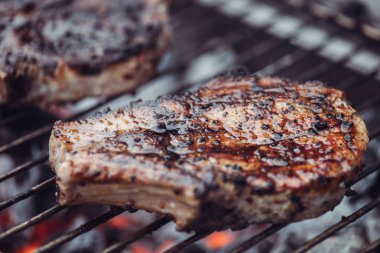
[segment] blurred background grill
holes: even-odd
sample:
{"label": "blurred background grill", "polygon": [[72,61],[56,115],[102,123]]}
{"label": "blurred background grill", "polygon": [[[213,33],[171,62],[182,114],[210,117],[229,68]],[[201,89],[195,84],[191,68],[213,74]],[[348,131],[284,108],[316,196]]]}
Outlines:
{"label": "blurred background grill", "polygon": [[336,9],[327,8],[320,1],[303,1],[203,0],[193,1],[173,1],[171,13],[175,44],[162,63],[160,73],[150,82],[142,86],[133,94],[124,94],[110,99],[85,99],[72,108],[73,114],[70,119],[82,118],[107,107],[113,109],[124,106],[136,99],[152,99],[160,95],[176,93],[196,87],[212,77],[238,67],[245,67],[249,72],[267,75],[275,75],[301,81],[320,80],[345,91],[348,98],[366,121],[371,141],[364,159],[365,167],[357,182],[353,182],[352,189],[342,203],[333,211],[318,218],[293,224],[265,225],[253,225],[241,231],[209,232],[201,234],[176,233],[173,222],[168,218],[139,211],[100,206],[83,206],[67,207],[57,205],[55,199],[54,175],[48,166],[47,143],[54,118],[32,109],[21,110],[4,106],[0,110],[0,252],[11,252],[130,252],[306,252],[380,252],[380,246],[380,196],[380,178],[377,173],[380,166],[380,116],[380,80],[379,31],[364,19],[365,7],[357,5]]}

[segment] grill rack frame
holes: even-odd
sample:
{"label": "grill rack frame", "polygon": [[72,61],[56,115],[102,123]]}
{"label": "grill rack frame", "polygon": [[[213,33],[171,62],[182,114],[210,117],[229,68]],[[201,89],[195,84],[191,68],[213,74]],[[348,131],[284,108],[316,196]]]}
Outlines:
{"label": "grill rack frame", "polygon": [[[59,237],[47,244],[41,247],[37,252],[47,252],[78,236],[120,214],[125,211],[119,208],[111,208],[111,210],[96,218],[89,221],[78,228]],[[335,224],[299,248],[296,252],[304,252],[327,238],[334,233],[352,223],[357,219],[363,216],[380,204],[380,198],[375,198],[352,214],[341,221]],[[122,242],[110,246],[102,252],[117,252],[123,248],[170,222],[168,218],[162,217],[130,235]],[[16,226],[0,234],[0,241],[4,239],[36,224],[67,208],[67,206],[55,205],[47,210]],[[267,66],[264,69],[272,68],[272,72],[265,72],[263,73],[273,75],[294,63],[302,60],[310,55],[315,54],[324,46],[320,46],[306,52],[303,50],[297,50]],[[280,224],[278,225],[273,225],[241,243],[235,248],[230,251],[234,253],[241,252],[245,249],[250,248],[286,226],[286,224]],[[53,177],[7,200],[0,203],[0,211],[53,185],[55,179]],[[52,124],[48,124],[5,145],[0,146],[0,154],[24,144],[50,132]],[[20,165],[5,174],[0,175],[0,183],[8,179],[18,175],[32,168],[36,165],[42,164],[48,160],[47,154],[38,158]],[[182,249],[212,233],[212,231],[201,234],[194,234],[166,251],[167,253],[178,252]],[[353,53],[337,62],[329,62],[329,67],[318,67],[310,70],[304,78],[314,77],[327,70],[328,68],[346,63],[355,53]],[[71,119],[76,119],[107,104],[118,97],[115,97],[110,99],[106,99],[94,106],[72,117]],[[364,81],[372,80],[378,74],[378,70],[367,75],[359,76],[356,80],[352,80],[347,89],[354,86]],[[367,167],[359,177],[359,181],[380,169],[380,165],[376,164]],[[361,111],[379,102],[380,96],[379,96],[355,106]],[[380,238],[368,245],[364,252],[373,252],[380,248]],[[269,50],[279,50],[279,48],[291,42],[292,36],[282,41]],[[2,126],[19,119],[21,116],[16,115],[0,122],[0,126]],[[371,132],[370,139],[377,138],[380,134],[380,127]],[[255,30],[256,35],[265,32],[272,25],[268,25]],[[186,63],[176,68],[168,70],[174,72],[185,67]],[[281,65],[285,58],[290,60]],[[233,44],[234,42],[235,36],[231,36]],[[355,50],[359,50],[363,46],[358,46]],[[283,8],[281,5],[276,7]],[[252,60],[248,57],[247,61]]]}

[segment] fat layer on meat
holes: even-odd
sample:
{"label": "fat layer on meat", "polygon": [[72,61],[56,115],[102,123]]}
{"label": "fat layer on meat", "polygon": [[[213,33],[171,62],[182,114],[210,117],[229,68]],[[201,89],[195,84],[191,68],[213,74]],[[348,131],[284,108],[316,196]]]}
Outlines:
{"label": "fat layer on meat", "polygon": [[180,229],[195,230],[234,228],[239,229],[249,224],[262,222],[279,223],[296,221],[318,216],[335,207],[341,200],[346,190],[345,183],[355,179],[361,167],[361,157],[366,148],[368,138],[365,124],[358,114],[347,102],[342,91],[328,87],[319,82],[307,82],[302,84],[278,78],[238,75],[216,77],[195,91],[173,96],[161,97],[153,101],[135,102],[124,108],[116,111],[100,114],[93,118],[70,122],[57,122],[52,132],[50,142],[50,160],[57,177],[60,204],[79,204],[88,203],[126,206],[163,213],[172,216]]}

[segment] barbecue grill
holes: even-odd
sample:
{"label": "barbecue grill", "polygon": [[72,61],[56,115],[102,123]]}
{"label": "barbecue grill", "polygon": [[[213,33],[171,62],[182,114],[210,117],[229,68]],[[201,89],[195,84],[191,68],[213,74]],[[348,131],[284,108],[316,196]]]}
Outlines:
{"label": "barbecue grill", "polygon": [[[359,218],[366,219],[367,214],[380,205],[380,192],[376,188],[377,173],[380,166],[379,118],[376,114],[380,109],[380,79],[379,70],[380,62],[379,31],[370,25],[360,23],[349,14],[334,12],[315,1],[294,1],[207,0],[187,1],[173,1],[172,18],[175,45],[164,60],[159,73],[154,79],[140,88],[133,94],[124,94],[116,97],[91,101],[78,109],[69,119],[81,118],[107,107],[116,108],[124,105],[136,99],[151,99],[158,95],[175,93],[194,88],[213,76],[224,72],[231,68],[244,67],[250,72],[266,75],[277,75],[300,81],[319,79],[345,91],[349,99],[366,120],[371,140],[365,159],[365,167],[356,182],[351,182],[349,187],[358,185],[357,192],[351,191],[348,197],[360,205],[350,214],[332,222],[307,240],[297,241],[290,250],[298,253],[307,251],[324,242],[343,229],[347,234]],[[41,180],[29,189],[17,188],[18,193],[0,202],[0,214],[3,214],[19,203],[31,199],[44,199],[41,212],[25,221],[0,231],[0,250],[6,251],[13,240],[26,230],[29,231],[69,209],[77,209],[81,212],[95,207],[70,207],[57,205],[54,198],[55,188],[55,177],[48,169],[46,145],[54,119],[40,113],[7,108],[3,106],[0,110],[0,134],[2,139],[0,145],[0,161],[6,157],[17,157],[18,165],[8,170],[1,168],[0,187],[11,181],[17,184],[16,178],[21,178],[26,174],[39,173]],[[55,227],[53,239],[24,252],[55,252],[66,243],[71,242],[127,211],[132,218],[134,210],[129,210],[113,207],[103,213],[68,230]],[[247,250],[260,253],[254,248],[284,230],[301,225],[297,223],[256,226],[227,246],[219,248],[220,252],[243,252]],[[101,251],[109,253],[123,251],[144,237],[173,223],[170,218],[156,216],[156,219],[129,233],[122,239],[104,247]],[[180,232],[179,241],[171,242],[155,252],[205,252],[192,246],[211,235],[214,231],[201,233],[186,235]],[[360,252],[380,252],[380,229],[376,237],[361,245]],[[0,217],[0,227],[5,224],[5,219]],[[93,252],[84,249],[72,252]],[[21,252],[13,246],[12,251]],[[33,152],[28,151],[32,147]]]}

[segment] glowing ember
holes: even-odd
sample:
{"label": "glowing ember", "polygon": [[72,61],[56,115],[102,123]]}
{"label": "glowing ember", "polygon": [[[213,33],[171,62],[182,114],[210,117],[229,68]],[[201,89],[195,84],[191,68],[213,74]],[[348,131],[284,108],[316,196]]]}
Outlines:
{"label": "glowing ember", "polygon": [[131,226],[135,224],[133,220],[132,220],[128,217],[124,215],[119,215],[112,219],[108,221],[108,222],[101,226],[102,227],[106,226],[107,227],[112,227],[116,229],[124,229]]}
{"label": "glowing ember", "polygon": [[21,253],[34,253],[36,251],[39,246],[39,244],[37,243],[33,243],[29,244],[21,249],[20,252]]}
{"label": "glowing ember", "polygon": [[155,252],[156,253],[162,253],[166,250],[170,248],[172,245],[173,247],[173,242],[172,240],[168,240],[166,241],[159,246]]}
{"label": "glowing ember", "polygon": [[35,252],[35,250],[42,244],[40,243],[45,243],[49,238],[51,234],[53,228],[55,228],[57,224],[57,220],[49,220],[43,223],[37,224],[35,228],[29,244],[26,245],[18,252],[23,253],[30,253]]}
{"label": "glowing ember", "polygon": [[13,225],[13,219],[10,213],[9,212],[5,212],[5,213],[0,214],[0,228],[6,228]]}
{"label": "glowing ember", "polygon": [[145,247],[140,244],[135,244],[130,248],[132,248],[132,252],[135,253],[150,253],[150,250],[149,249]]}
{"label": "glowing ember", "polygon": [[214,250],[223,248],[227,246],[233,242],[234,238],[233,234],[229,232],[216,232],[212,234],[205,239],[205,243],[207,247]]}

